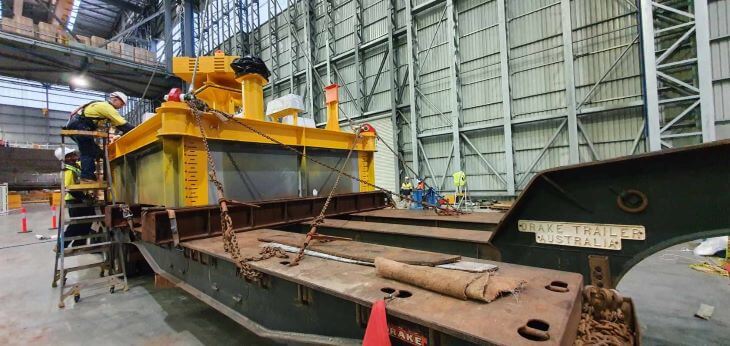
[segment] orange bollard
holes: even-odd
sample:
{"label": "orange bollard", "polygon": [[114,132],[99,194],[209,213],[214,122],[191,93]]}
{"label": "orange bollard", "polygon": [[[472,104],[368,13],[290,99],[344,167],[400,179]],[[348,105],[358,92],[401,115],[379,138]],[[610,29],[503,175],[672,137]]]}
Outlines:
{"label": "orange bollard", "polygon": [[22,207],[21,210],[22,219],[21,220],[21,231],[17,233],[28,233],[33,231],[28,230],[27,223],[26,212],[26,208]]}
{"label": "orange bollard", "polygon": [[56,229],[57,227],[57,219],[56,210],[56,206],[54,205],[55,206],[51,206],[52,215],[51,224],[51,229]]}

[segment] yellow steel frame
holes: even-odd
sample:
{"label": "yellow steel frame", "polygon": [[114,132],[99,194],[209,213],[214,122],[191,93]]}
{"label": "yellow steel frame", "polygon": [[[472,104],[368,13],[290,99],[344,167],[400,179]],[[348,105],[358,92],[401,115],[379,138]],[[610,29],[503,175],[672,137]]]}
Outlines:
{"label": "yellow steel frame", "polygon": [[[165,183],[162,199],[168,206],[194,206],[211,204],[208,198],[208,169],[207,158],[200,131],[188,106],[185,102],[169,101],[163,103],[154,116],[109,145],[109,157],[112,162],[157,142],[161,142],[164,154],[162,172]],[[234,57],[218,55],[200,58],[195,84],[200,86],[196,91],[196,96],[205,101],[210,107],[228,113],[237,113],[243,108],[244,116],[238,120],[286,145],[296,147],[305,152],[309,148],[350,150],[356,134],[341,131],[338,126],[328,125],[326,129],[310,128],[263,120],[263,96],[260,88],[267,81],[257,75],[245,75],[236,79],[230,65]],[[206,136],[211,140],[266,144],[274,144],[269,140],[230,120],[223,120],[212,114],[204,114],[201,120]],[[363,133],[356,143],[354,149],[358,158],[359,179],[374,184],[374,161],[373,156],[376,146],[376,136],[372,133]],[[174,58],[174,73],[191,83],[194,58]],[[359,191],[371,191],[372,187],[361,182]],[[337,107],[337,103],[333,102],[327,106]],[[306,169],[306,163],[302,161],[302,169]]]}

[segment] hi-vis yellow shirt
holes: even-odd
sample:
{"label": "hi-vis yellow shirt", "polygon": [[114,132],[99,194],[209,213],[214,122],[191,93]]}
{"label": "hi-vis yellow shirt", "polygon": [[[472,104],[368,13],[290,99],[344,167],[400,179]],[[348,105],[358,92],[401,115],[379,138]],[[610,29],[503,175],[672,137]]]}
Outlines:
{"label": "hi-vis yellow shirt", "polygon": [[94,121],[107,120],[111,122],[112,126],[119,126],[128,123],[109,102],[103,101],[95,102],[85,107],[82,115]]}
{"label": "hi-vis yellow shirt", "polygon": [[[80,164],[79,166],[64,164],[65,169],[61,172],[64,182],[64,186],[68,186],[80,183],[79,182],[80,170]],[[67,192],[64,198],[67,202],[75,199],[71,194]]]}

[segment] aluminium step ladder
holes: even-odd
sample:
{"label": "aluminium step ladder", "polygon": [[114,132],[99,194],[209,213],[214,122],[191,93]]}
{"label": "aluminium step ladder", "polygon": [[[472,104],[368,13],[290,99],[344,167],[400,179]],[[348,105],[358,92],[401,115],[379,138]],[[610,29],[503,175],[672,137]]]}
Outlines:
{"label": "aluminium step ladder", "polygon": [[[106,179],[102,182],[75,184],[66,187],[64,179],[61,180],[61,193],[59,213],[58,218],[57,239],[52,287],[57,287],[59,281],[61,287],[58,308],[65,308],[65,299],[73,295],[75,303],[80,301],[82,289],[108,287],[110,294],[119,288],[125,291],[128,289],[122,239],[120,235],[105,227],[103,222],[104,218],[102,207],[110,201],[114,203],[107,149],[108,139],[108,133],[100,131],[61,130],[61,147],[66,148],[65,137],[81,135],[94,137],[95,141],[103,147],[103,156],[100,161],[102,168],[97,170],[99,176]],[[66,275],[71,272],[84,270],[93,268],[100,268],[100,277],[91,279],[81,279],[72,283],[67,283]],[[66,266],[65,258],[79,256],[85,254],[99,254],[101,258],[90,263],[73,266]],[[91,228],[95,231],[85,235],[65,237],[65,231],[69,225],[92,224]],[[94,192],[94,198],[73,203],[67,203],[65,199],[66,192]],[[87,212],[93,207],[93,214],[80,216],[74,211]],[[65,217],[68,210],[69,217]]]}

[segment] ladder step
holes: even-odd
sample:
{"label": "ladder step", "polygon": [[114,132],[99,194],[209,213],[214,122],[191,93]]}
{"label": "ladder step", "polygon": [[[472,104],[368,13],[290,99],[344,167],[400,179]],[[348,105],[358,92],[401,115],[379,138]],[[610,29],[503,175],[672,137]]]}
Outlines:
{"label": "ladder step", "polygon": [[[88,264],[77,266],[68,267],[64,267],[64,271],[67,273],[88,269],[96,267],[101,267],[106,265],[107,264],[106,260],[101,262],[96,262]],[[58,269],[57,272],[61,272]]]}
{"label": "ladder step", "polygon": [[85,235],[68,237],[64,237],[64,241],[72,241],[79,240],[92,239],[103,238],[107,238],[107,234],[103,233],[91,233],[93,234]]}
{"label": "ladder step", "polygon": [[62,289],[67,288],[71,288],[77,285],[79,289],[91,287],[101,285],[123,284],[124,283],[118,279],[124,276],[124,273],[118,273],[102,277],[90,279],[81,280],[73,283],[67,283],[62,286]]}
{"label": "ladder step", "polygon": [[103,242],[99,243],[72,247],[68,247],[64,249],[64,256],[72,256],[80,254],[89,253],[96,253],[104,251],[114,242]]}
{"label": "ladder step", "polygon": [[103,215],[90,215],[86,216],[83,216],[68,218],[65,220],[65,224],[68,225],[84,223],[90,223],[98,221],[104,221],[105,216]]}
{"label": "ladder step", "polygon": [[73,130],[63,129],[59,132],[61,136],[77,136],[75,135],[91,136],[101,138],[105,138],[109,136],[109,134],[105,132],[101,131],[95,131],[77,130]]}
{"label": "ladder step", "polygon": [[108,189],[106,182],[97,182],[93,183],[83,183],[70,185],[66,187],[67,192],[68,191],[72,191],[95,190],[104,190]]}
{"label": "ladder step", "polygon": [[107,204],[105,202],[99,201],[93,201],[95,202],[91,202],[71,203],[66,203],[65,206],[70,209],[75,208],[80,208],[101,207],[105,207]]}

